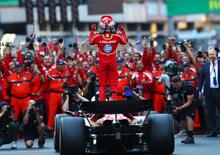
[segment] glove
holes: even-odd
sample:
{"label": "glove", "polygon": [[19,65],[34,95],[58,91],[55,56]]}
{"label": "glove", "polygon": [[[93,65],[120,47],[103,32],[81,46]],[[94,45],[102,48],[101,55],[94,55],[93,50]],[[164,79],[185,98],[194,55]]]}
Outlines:
{"label": "glove", "polygon": [[121,23],[118,27],[118,28],[120,31],[124,31],[124,27]]}
{"label": "glove", "polygon": [[96,24],[91,24],[91,29],[92,31],[96,31],[97,27],[96,28]]}

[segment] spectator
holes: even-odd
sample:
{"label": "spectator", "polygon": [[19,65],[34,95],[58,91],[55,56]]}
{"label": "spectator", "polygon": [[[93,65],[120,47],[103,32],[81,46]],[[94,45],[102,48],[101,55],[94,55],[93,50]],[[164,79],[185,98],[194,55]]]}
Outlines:
{"label": "spectator", "polygon": [[213,48],[208,50],[208,55],[209,61],[203,65],[203,66],[200,73],[199,85],[199,89],[201,96],[202,94],[205,96],[205,100],[206,104],[205,103],[205,108],[207,111],[207,122],[208,128],[210,133],[206,136],[209,137],[217,137],[217,128],[216,123],[217,125],[216,118],[216,107],[218,111],[220,114],[220,82],[220,61],[218,60],[217,59],[217,52]]}

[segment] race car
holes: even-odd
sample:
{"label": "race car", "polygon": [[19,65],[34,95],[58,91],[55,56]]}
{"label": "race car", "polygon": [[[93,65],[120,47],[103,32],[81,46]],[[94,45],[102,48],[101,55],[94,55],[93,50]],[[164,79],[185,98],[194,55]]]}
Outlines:
{"label": "race car", "polygon": [[[172,154],[174,151],[174,129],[172,116],[168,114],[151,114],[149,101],[145,100],[127,100],[125,101],[113,101],[91,102],[84,102],[80,104],[80,110],[81,116],[72,116],[69,114],[62,114],[56,115],[55,122],[54,149],[62,155],[76,155],[96,153],[119,153],[140,152],[161,155]],[[98,121],[100,125],[94,126],[91,123],[88,113],[92,113],[96,115],[102,115],[102,121]],[[131,124],[130,120],[124,116],[127,114],[136,114],[145,111],[145,116],[134,116],[137,120],[136,122]]]}

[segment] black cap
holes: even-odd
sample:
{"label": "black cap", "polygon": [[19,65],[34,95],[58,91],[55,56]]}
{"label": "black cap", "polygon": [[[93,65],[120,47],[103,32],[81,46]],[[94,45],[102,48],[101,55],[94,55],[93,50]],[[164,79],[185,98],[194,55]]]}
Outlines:
{"label": "black cap", "polygon": [[122,57],[118,57],[117,59],[117,63],[123,63],[123,61],[124,61]]}
{"label": "black cap", "polygon": [[56,62],[57,65],[64,65],[65,64],[63,59],[58,59]]}
{"label": "black cap", "polygon": [[33,60],[32,54],[29,52],[25,54],[24,59],[27,60]]}
{"label": "black cap", "polygon": [[16,61],[14,65],[16,66],[14,67],[22,67],[22,64],[18,61]]}
{"label": "black cap", "polygon": [[92,77],[96,76],[96,74],[94,72],[90,71],[89,72],[88,70],[87,75],[89,78]]}
{"label": "black cap", "polygon": [[68,60],[73,60],[73,57],[69,56],[65,59]]}
{"label": "black cap", "polygon": [[190,65],[190,63],[186,62],[183,62],[182,66],[185,67],[191,66]]}
{"label": "black cap", "polygon": [[95,61],[94,59],[95,63],[99,63],[100,59],[99,61],[99,58],[95,58]]}
{"label": "black cap", "polygon": [[196,57],[203,58],[203,54],[202,51],[198,51],[197,55],[198,56]]}

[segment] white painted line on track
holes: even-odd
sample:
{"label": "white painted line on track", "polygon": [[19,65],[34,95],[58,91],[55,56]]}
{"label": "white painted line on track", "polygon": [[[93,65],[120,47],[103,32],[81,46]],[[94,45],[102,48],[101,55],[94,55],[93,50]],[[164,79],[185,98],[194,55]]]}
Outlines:
{"label": "white painted line on track", "polygon": [[11,153],[9,154],[23,153],[28,153],[26,152],[35,153],[35,152],[42,153],[49,152],[53,153],[54,152],[55,153],[54,149],[46,149],[42,150],[36,149],[22,150],[1,150],[0,148],[0,155],[2,154],[2,155],[4,154],[2,153],[7,154]]}

